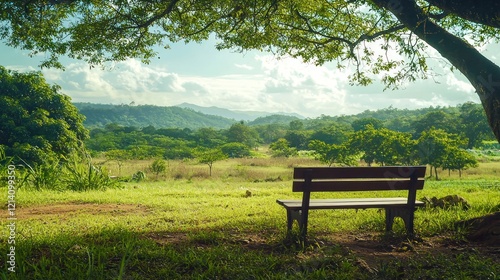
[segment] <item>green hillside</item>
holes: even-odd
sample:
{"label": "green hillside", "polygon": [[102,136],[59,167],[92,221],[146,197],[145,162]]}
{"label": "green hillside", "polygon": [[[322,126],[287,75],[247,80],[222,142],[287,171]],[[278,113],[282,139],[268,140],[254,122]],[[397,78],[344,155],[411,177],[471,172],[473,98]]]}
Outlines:
{"label": "green hillside", "polygon": [[190,109],[175,107],[164,107],[149,105],[140,105],[136,106],[103,104],[81,103],[73,103],[86,118],[84,125],[89,128],[102,127],[108,124],[113,123],[124,126],[144,127],[151,126],[158,128],[183,128],[196,129],[204,127],[209,127],[222,129],[230,127],[235,121],[235,120],[213,115],[207,115]]}

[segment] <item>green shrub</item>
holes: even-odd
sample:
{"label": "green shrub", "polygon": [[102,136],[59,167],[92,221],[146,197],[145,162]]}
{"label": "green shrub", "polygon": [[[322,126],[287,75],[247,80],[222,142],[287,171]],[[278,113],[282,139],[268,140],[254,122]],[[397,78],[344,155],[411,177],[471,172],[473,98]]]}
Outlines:
{"label": "green shrub", "polygon": [[161,159],[157,159],[151,164],[150,169],[156,176],[156,179],[158,179],[159,174],[165,172],[166,168],[166,163],[165,161]]}
{"label": "green shrub", "polygon": [[146,179],[146,174],[142,171],[138,171],[132,175],[132,181],[139,182]]}
{"label": "green shrub", "polygon": [[62,166],[59,160],[53,160],[47,161],[41,164],[38,164],[33,167],[26,163],[26,169],[27,171],[24,180],[28,188],[32,188],[36,190],[62,190],[61,180],[63,175]]}
{"label": "green shrub", "polygon": [[89,156],[86,156],[82,159],[74,155],[73,155],[64,166],[65,172],[63,182],[67,185],[67,189],[75,191],[102,190],[112,187],[120,187],[119,182],[111,179],[108,175],[107,170],[103,167],[93,165]]}

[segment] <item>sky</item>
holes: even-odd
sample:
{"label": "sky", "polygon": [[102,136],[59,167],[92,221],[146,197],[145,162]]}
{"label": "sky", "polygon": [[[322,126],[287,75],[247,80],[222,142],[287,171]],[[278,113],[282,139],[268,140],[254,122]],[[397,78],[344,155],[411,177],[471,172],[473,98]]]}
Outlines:
{"label": "sky", "polygon": [[[157,48],[158,57],[146,65],[133,58],[117,63],[110,69],[90,68],[85,62],[61,58],[66,70],[48,69],[41,69],[48,83],[61,85],[63,93],[70,96],[73,102],[85,102],[109,104],[124,104],[174,106],[185,102],[207,107],[214,106],[233,110],[295,113],[308,118],[315,118],[325,114],[331,116],[356,114],[368,110],[376,110],[391,107],[401,109],[415,109],[433,106],[455,106],[469,101],[480,103],[473,88],[458,71],[450,72],[450,66],[436,53],[429,53],[431,64],[438,75],[432,79],[416,81],[397,90],[385,90],[382,84],[378,82],[365,87],[348,85],[349,70],[338,70],[333,62],[318,66],[305,63],[298,59],[286,57],[278,59],[271,54],[253,51],[242,54],[228,50],[217,51],[215,47],[215,41],[207,41],[201,44],[173,44],[170,49]],[[0,57],[4,67],[21,72],[41,70],[37,67],[43,57],[28,57],[29,52],[0,45]],[[500,57],[494,56],[500,49],[500,45],[490,45],[480,50],[496,63],[500,64]]]}

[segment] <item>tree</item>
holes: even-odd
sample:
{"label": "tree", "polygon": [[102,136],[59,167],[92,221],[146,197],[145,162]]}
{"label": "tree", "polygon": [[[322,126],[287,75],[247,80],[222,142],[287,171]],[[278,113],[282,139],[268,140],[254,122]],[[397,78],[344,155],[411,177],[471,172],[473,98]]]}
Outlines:
{"label": "tree", "polygon": [[293,156],[298,154],[297,149],[292,147],[290,147],[290,143],[285,139],[281,138],[276,141],[270,144],[270,149],[272,152],[273,157],[288,157]]}
{"label": "tree", "polygon": [[151,164],[150,168],[153,173],[155,173],[156,177],[157,180],[159,175],[159,174],[165,172],[165,171],[167,167],[165,161],[161,159],[157,159]]}
{"label": "tree", "polygon": [[324,142],[328,144],[341,144],[347,141],[350,133],[352,129],[346,125],[339,123],[333,123],[328,126],[320,128],[320,129],[313,132],[310,137],[310,140],[318,140]]}
{"label": "tree", "polygon": [[413,122],[412,126],[414,129],[416,139],[421,135],[422,132],[430,129],[431,128],[440,129],[445,131],[448,133],[459,133],[458,127],[460,122],[457,120],[450,114],[442,110],[436,110],[428,113]]}
{"label": "tree", "polygon": [[275,141],[280,138],[284,137],[286,133],[286,129],[285,125],[276,123],[272,124],[262,125],[258,125],[253,128],[258,132],[260,139],[262,139],[263,143],[268,144]]}
{"label": "tree", "polygon": [[304,126],[303,122],[300,120],[294,120],[289,123],[289,129],[292,131],[298,131],[303,130]]}
{"label": "tree", "polygon": [[214,129],[215,128],[201,128],[194,133],[195,138],[197,139],[197,143],[205,147],[212,148],[213,148],[222,144],[226,142],[226,139],[222,136],[220,132]]}
{"label": "tree", "polygon": [[202,163],[207,164],[209,167],[209,175],[212,176],[212,170],[213,164],[217,161],[222,160],[227,158],[227,155],[223,153],[220,149],[216,148],[212,149],[210,149],[199,152],[198,153],[197,157],[199,162]]}
{"label": "tree", "polygon": [[460,111],[460,118],[462,129],[464,135],[468,140],[467,149],[471,149],[480,145],[482,141],[487,138],[491,137],[491,131],[488,126],[484,112],[480,107],[480,106],[471,102],[468,102],[463,104],[459,107]]}
{"label": "tree", "polygon": [[121,150],[113,149],[114,150],[109,150],[105,153],[105,157],[109,160],[114,160],[117,162],[118,166],[118,176],[121,176],[121,169],[125,160],[130,159],[130,155],[125,150]]}
{"label": "tree", "polygon": [[250,150],[248,146],[244,144],[236,142],[231,142],[233,143],[227,143],[221,146],[221,151],[229,157],[232,158],[241,158],[250,156]]}
{"label": "tree", "polygon": [[308,140],[310,137],[310,132],[308,131],[288,131],[285,136],[284,138],[287,140],[291,147],[293,147],[297,149],[298,150],[303,150],[307,148]]}
{"label": "tree", "polygon": [[[397,87],[406,82],[428,77],[431,73],[427,64],[426,50],[430,47],[436,50],[451,64],[451,68],[460,71],[474,87],[481,101],[490,125],[496,137],[500,142],[500,68],[474,48],[500,39],[500,2],[496,0],[359,0],[272,1],[260,0],[246,2],[218,0],[214,1],[182,1],[178,0],[162,1],[91,1],[77,0],[55,1],[34,0],[30,1],[5,1],[0,4],[0,19],[4,23],[0,35],[7,45],[32,51],[32,55],[45,52],[46,58],[40,66],[63,67],[57,58],[62,55],[85,60],[93,65],[135,57],[147,62],[156,55],[151,46],[166,45],[165,41],[202,41],[214,34],[220,41],[216,47],[240,50],[255,49],[274,52],[279,55],[289,55],[319,64],[329,61],[338,61],[341,68],[346,66],[342,62],[354,62],[356,72],[351,77],[352,82],[364,85],[379,77],[390,88]],[[386,52],[393,48],[401,57],[374,52],[369,46],[373,41]]]}
{"label": "tree", "polygon": [[417,142],[418,152],[418,157],[421,164],[427,164],[431,165],[430,171],[432,176],[432,172],[433,168],[436,179],[439,179],[437,169],[444,167],[448,164],[446,159],[450,158],[450,155],[456,152],[458,148],[465,145],[467,141],[456,134],[450,134],[441,129],[436,129],[432,128],[426,131],[423,131]]}
{"label": "tree", "polygon": [[60,87],[48,85],[40,72],[20,73],[6,69],[0,66],[0,122],[0,145],[5,145],[5,152],[7,156],[17,156],[33,166],[53,157],[58,160],[68,156],[72,151],[83,146],[83,142],[88,136],[88,132],[83,125],[84,118],[71,103],[69,97],[60,93]]}
{"label": "tree", "polygon": [[242,121],[234,124],[228,129],[227,133],[227,137],[230,142],[238,142],[246,145],[251,148],[256,147],[258,142],[260,142],[259,136],[256,130],[246,125]]}
{"label": "tree", "polygon": [[342,145],[332,144],[328,144],[322,141],[314,140],[309,143],[309,148],[314,151],[315,158],[318,160],[331,166],[335,163],[345,166],[355,166],[358,161],[357,155],[351,151],[349,146],[344,144]]}
{"label": "tree", "polygon": [[351,125],[354,130],[355,131],[359,131],[365,129],[366,126],[369,125],[373,126],[376,130],[377,129],[384,127],[383,122],[381,120],[371,117],[369,118],[364,118],[353,121]]}
{"label": "tree", "polygon": [[349,145],[352,151],[358,151],[363,153],[362,158],[369,166],[375,162],[381,165],[388,165],[403,164],[408,165],[413,163],[414,141],[411,140],[411,135],[408,133],[404,133],[390,130],[385,128],[377,129],[370,125],[366,125],[365,129],[357,132],[352,135],[349,141]]}
{"label": "tree", "polygon": [[449,171],[454,170],[458,170],[460,178],[462,174],[462,171],[470,167],[477,167],[478,163],[476,157],[465,150],[457,147],[450,147],[447,152],[447,157],[443,165],[443,169],[448,169]]}

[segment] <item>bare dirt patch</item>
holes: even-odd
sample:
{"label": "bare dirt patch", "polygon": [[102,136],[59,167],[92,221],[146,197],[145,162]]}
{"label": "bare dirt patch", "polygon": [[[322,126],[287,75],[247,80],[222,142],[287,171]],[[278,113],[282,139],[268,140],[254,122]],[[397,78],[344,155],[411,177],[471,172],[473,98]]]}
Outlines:
{"label": "bare dirt patch", "polygon": [[365,232],[361,233],[348,233],[340,234],[338,233],[326,236],[317,242],[322,246],[329,246],[338,245],[356,256],[361,265],[369,270],[381,264],[397,260],[407,260],[420,257],[445,255],[451,257],[463,253],[471,253],[480,255],[489,258],[495,262],[500,263],[500,244],[495,246],[478,242],[458,241],[451,236],[443,235],[438,235],[429,237],[409,239],[399,236],[384,235],[376,232]]}
{"label": "bare dirt patch", "polygon": [[[406,237],[385,235],[378,232],[362,232],[358,233],[339,233],[323,235],[308,242],[313,247],[325,249],[329,247],[340,247],[345,254],[356,256],[357,264],[370,272],[382,264],[397,260],[404,261],[422,257],[442,255],[452,257],[462,253],[478,254],[500,264],[500,244],[494,246],[477,242],[456,241],[452,236],[440,235],[422,238],[416,238],[410,241]],[[283,250],[283,246],[295,246],[292,244],[288,244],[275,240],[271,244],[262,234],[240,233],[232,235],[223,241],[235,245],[251,250],[255,250],[272,253]],[[199,244],[190,240],[186,233],[163,232],[155,232],[144,235],[144,237],[152,240],[161,245],[168,244],[181,247],[190,246],[213,246],[209,244]],[[305,255],[314,256],[319,251],[307,249]]]}
{"label": "bare dirt patch", "polygon": [[[137,214],[144,214],[150,211],[146,206],[139,204],[103,204],[97,203],[75,202],[68,203],[64,203],[16,208],[16,219],[33,219],[42,218],[50,216],[64,216],[66,217],[84,214],[103,215],[114,215]],[[0,214],[0,219],[8,218],[8,212],[3,210]]]}

